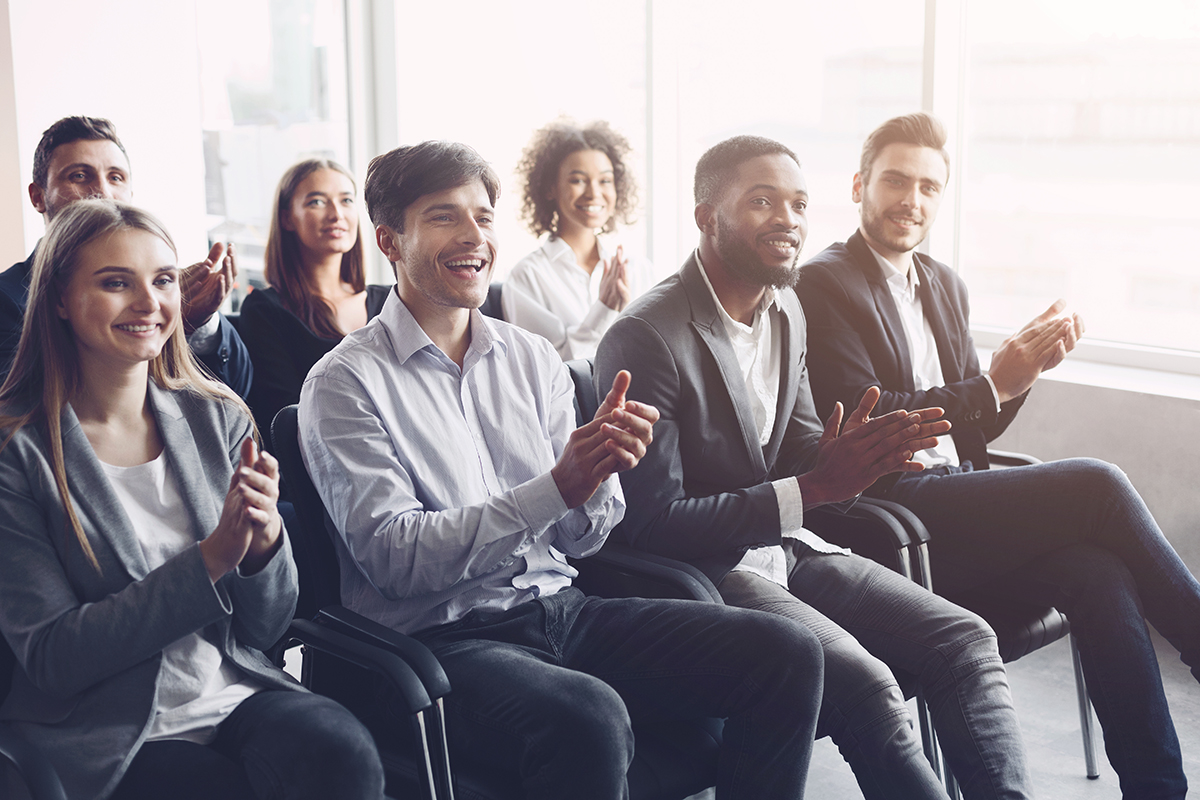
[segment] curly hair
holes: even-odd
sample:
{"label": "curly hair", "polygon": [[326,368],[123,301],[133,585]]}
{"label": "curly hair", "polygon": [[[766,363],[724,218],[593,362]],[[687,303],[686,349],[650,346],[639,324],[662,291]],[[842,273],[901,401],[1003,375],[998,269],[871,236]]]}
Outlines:
{"label": "curly hair", "polygon": [[632,213],[637,203],[637,188],[625,161],[632,149],[627,140],[604,121],[597,121],[581,127],[568,120],[560,119],[538,130],[523,152],[516,171],[523,181],[521,218],[535,236],[556,232],[558,211],[556,202],[549,197],[558,179],[559,168],[566,157],[580,150],[595,150],[604,153],[613,165],[616,201],[613,217],[604,225],[603,232],[615,231],[617,218],[629,225],[633,220]]}

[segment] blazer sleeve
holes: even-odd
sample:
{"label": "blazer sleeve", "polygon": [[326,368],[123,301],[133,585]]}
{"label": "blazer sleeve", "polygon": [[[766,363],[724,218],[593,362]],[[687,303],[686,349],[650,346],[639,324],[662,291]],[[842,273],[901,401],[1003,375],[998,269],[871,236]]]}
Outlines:
{"label": "blazer sleeve", "polygon": [[238,332],[230,321],[223,315],[218,314],[219,320],[219,344],[214,352],[198,357],[217,379],[229,386],[237,395],[245,399],[249,396],[253,378],[253,369],[248,351]]}
{"label": "blazer sleeve", "polygon": [[254,379],[249,398],[249,402],[261,431],[266,433],[275,414],[284,407],[298,402],[305,374],[300,374],[295,365],[295,356],[290,347],[283,324],[271,301],[259,298],[256,292],[250,294],[243,303],[240,319],[242,338],[254,367]]}
{"label": "blazer sleeve", "polygon": [[[651,324],[637,317],[625,315],[617,320],[603,339],[594,364],[597,393],[603,395],[620,369],[628,369],[633,376],[627,398],[655,406],[661,414],[645,456],[634,469],[620,474],[627,505],[626,517],[618,531],[631,545],[654,553],[689,561],[739,552],[757,545],[780,544],[781,538],[778,505],[774,488],[768,481],[729,491],[691,492],[681,445],[686,441],[695,446],[714,435],[699,410],[684,395],[689,384],[669,343]],[[718,466],[721,458],[719,445],[708,456]],[[700,365],[684,363],[687,369],[698,369]]]}
{"label": "blazer sleeve", "polygon": [[990,382],[983,376],[967,322],[968,309],[965,288],[957,286],[945,315],[957,317],[961,313],[962,324],[945,332],[963,379],[926,390],[913,390],[911,376],[900,376],[896,368],[898,361],[892,341],[896,332],[889,332],[865,283],[839,279],[838,268],[815,264],[805,266],[798,291],[808,323],[808,359],[812,390],[818,413],[825,417],[831,412],[836,401],[841,401],[847,412],[853,409],[871,386],[879,386],[882,394],[873,412],[874,417],[898,409],[941,407],[956,430],[980,428],[988,440],[997,437],[1013,419],[1025,397],[1004,404],[998,413]]}
{"label": "blazer sleeve", "polygon": [[[98,573],[87,562],[69,529],[44,459],[30,464],[30,452],[14,440],[0,455],[0,587],[0,628],[21,666],[35,686],[55,697],[71,696],[154,656],[174,641],[219,620],[231,611],[211,584],[197,546],[188,547],[140,580],[130,581],[107,547],[100,553],[102,572]],[[100,550],[101,538],[92,536],[93,549]]]}

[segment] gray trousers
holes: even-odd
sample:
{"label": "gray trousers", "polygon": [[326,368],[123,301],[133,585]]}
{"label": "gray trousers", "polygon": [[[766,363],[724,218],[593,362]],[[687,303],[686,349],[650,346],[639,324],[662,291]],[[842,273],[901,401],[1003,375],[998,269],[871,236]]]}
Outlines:
{"label": "gray trousers", "polygon": [[813,632],[822,644],[826,664],[824,692],[816,736],[830,735],[851,767],[866,798],[943,798],[947,797],[924,756],[893,670],[919,679],[948,761],[967,799],[1032,797],[1021,736],[994,634],[982,619],[872,561],[857,556],[817,553],[790,539],[785,544],[789,570],[789,590],[749,572],[731,572],[718,587],[727,604],[778,614],[796,620]]}

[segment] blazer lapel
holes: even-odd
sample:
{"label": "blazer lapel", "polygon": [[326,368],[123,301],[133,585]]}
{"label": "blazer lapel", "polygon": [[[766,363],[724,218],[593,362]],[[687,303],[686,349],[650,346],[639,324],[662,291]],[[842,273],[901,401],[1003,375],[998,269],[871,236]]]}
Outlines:
{"label": "blazer lapel", "polygon": [[933,332],[943,373],[943,379],[948,384],[963,380],[963,371],[956,358],[956,351],[947,337],[947,333],[951,328],[945,317],[945,310],[949,307],[945,289],[933,271],[924,264],[919,257],[914,254],[914,267],[920,271],[921,280],[920,291],[923,313],[928,320]]}
{"label": "blazer lapel", "polygon": [[128,517],[81,426],[71,406],[67,404],[63,409],[61,419],[64,461],[69,464],[71,499],[81,517],[86,517],[94,521],[94,529],[116,555],[122,565],[135,581],[148,575],[149,569]]}
{"label": "blazer lapel", "polygon": [[723,324],[711,292],[700,272],[694,253],[685,264],[681,277],[688,296],[692,312],[691,324],[709,350],[718,367],[725,390],[734,407],[740,432],[752,462],[761,473],[766,473],[766,461],[760,444],[743,377],[738,368],[736,356]]}
{"label": "blazer lapel", "polygon": [[[904,333],[904,328],[884,272],[860,233],[856,231],[847,242],[847,246],[854,255],[858,266],[866,279],[876,311],[883,322],[882,328],[888,340],[890,352],[896,357],[895,373],[903,383],[902,391],[911,391],[915,389],[910,348]],[[922,273],[922,287],[926,283]]]}
{"label": "blazer lapel", "polygon": [[199,540],[204,539],[216,526],[219,520],[220,507],[210,488],[210,484],[188,422],[173,394],[160,388],[151,380],[149,394],[172,471],[178,485],[178,489],[186,505]]}

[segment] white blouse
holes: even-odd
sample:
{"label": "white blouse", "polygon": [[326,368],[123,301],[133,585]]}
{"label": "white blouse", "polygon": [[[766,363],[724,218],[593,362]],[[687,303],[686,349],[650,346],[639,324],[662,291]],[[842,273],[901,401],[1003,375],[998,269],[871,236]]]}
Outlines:
{"label": "white blouse", "polygon": [[[502,294],[502,305],[505,320],[549,339],[564,360],[594,356],[600,339],[619,314],[599,300],[599,288],[603,271],[599,264],[590,274],[577,263],[573,250],[564,240],[551,236],[536,250],[517,262],[505,283]],[[627,276],[632,300],[650,287],[651,265],[647,259],[631,255],[628,259]],[[599,246],[601,260],[610,259],[612,255],[601,241]]]}

